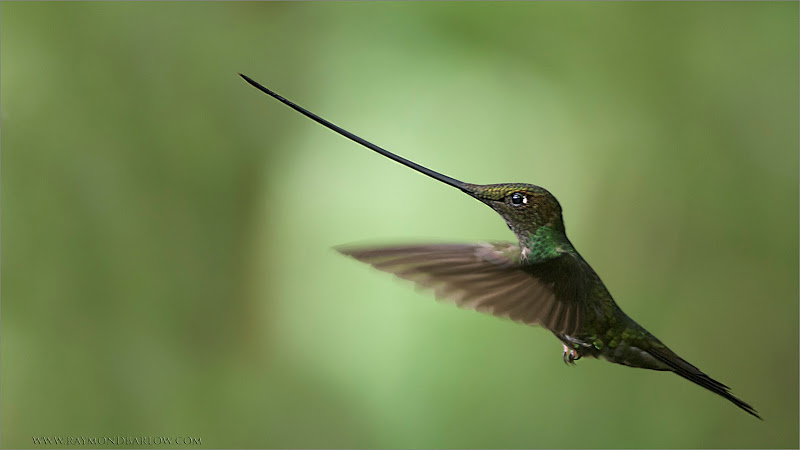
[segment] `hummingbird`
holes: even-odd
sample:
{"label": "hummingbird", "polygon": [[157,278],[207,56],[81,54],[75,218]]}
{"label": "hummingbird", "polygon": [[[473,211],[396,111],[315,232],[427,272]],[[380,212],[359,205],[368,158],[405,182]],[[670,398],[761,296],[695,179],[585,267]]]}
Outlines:
{"label": "hummingbird", "polygon": [[471,309],[524,324],[541,326],[551,331],[562,344],[564,363],[573,365],[583,357],[602,358],[613,363],[638,368],[672,372],[723,397],[749,414],[763,420],[752,406],[731,394],[729,387],[713,379],[678,355],[622,311],[596,272],[579,253],[567,237],[560,203],[548,190],[532,184],[508,183],[482,185],[466,183],[427,168],[388,151],[334,124],[288,100],[243,74],[238,74],[249,84],[312,120],[363,146],[425,175],[457,189],[490,207],[502,217],[517,239],[517,243],[497,243],[414,245],[368,248],[338,247],[340,253],[433,291],[436,298],[466,309]]}

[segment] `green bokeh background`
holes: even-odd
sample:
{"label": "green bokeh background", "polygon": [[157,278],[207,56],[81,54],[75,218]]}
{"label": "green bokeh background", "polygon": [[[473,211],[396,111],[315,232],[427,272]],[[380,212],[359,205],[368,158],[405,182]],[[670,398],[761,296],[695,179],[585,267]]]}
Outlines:
{"label": "green bokeh background", "polygon": [[[28,3],[2,2],[2,447],[34,447],[32,436],[193,436],[206,447],[798,447],[798,3]],[[405,283],[337,254],[330,247],[345,243],[451,242],[513,239],[501,218],[472,199],[338,137],[246,85],[235,73],[244,72],[319,114],[414,161],[471,183],[528,182],[546,187],[560,199],[571,240],[602,277],[622,308],[672,348],[755,406],[766,420],[757,421],[726,401],[674,375],[582,359],[576,368],[563,365],[560,344],[550,333],[439,304]]]}

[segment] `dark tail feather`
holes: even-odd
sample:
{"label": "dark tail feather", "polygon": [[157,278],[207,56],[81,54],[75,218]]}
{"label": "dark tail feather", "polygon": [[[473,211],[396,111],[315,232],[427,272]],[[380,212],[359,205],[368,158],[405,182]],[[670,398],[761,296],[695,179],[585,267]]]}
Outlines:
{"label": "dark tail feather", "polygon": [[761,416],[757,412],[753,407],[731,394],[729,387],[711,378],[695,367],[679,357],[673,352],[666,348],[661,349],[652,349],[648,353],[671,368],[674,373],[725,398],[748,413],[762,420]]}

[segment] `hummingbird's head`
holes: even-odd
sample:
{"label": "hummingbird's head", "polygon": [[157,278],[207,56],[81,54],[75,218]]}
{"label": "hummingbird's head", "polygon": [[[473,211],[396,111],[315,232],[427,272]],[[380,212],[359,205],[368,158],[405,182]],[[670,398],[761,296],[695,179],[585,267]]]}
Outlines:
{"label": "hummingbird's head", "polygon": [[512,231],[521,238],[530,234],[534,234],[539,227],[547,226],[560,231],[564,231],[561,206],[555,197],[547,190],[538,186],[530,184],[514,183],[516,184],[502,184],[480,185],[464,184],[461,190],[488,205],[503,217]]}
{"label": "hummingbird's head", "polygon": [[564,231],[560,205],[555,197],[543,188],[529,184],[506,184],[476,185],[463,182],[427,168],[388,151],[332,123],[288,100],[244,75],[238,74],[246,81],[254,87],[314,121],[384,156],[423,174],[453,187],[457,188],[487,204],[502,216],[521,241],[527,238],[529,234],[535,234],[540,227],[546,226],[558,231]]}

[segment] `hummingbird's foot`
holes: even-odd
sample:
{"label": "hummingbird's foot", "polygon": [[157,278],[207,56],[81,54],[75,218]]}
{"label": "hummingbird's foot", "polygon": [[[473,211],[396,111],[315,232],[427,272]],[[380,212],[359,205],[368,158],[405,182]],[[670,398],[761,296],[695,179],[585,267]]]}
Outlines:
{"label": "hummingbird's foot", "polygon": [[580,360],[581,356],[577,351],[577,350],[569,348],[566,344],[562,344],[564,348],[563,358],[565,363],[566,364],[576,365],[574,361]]}

